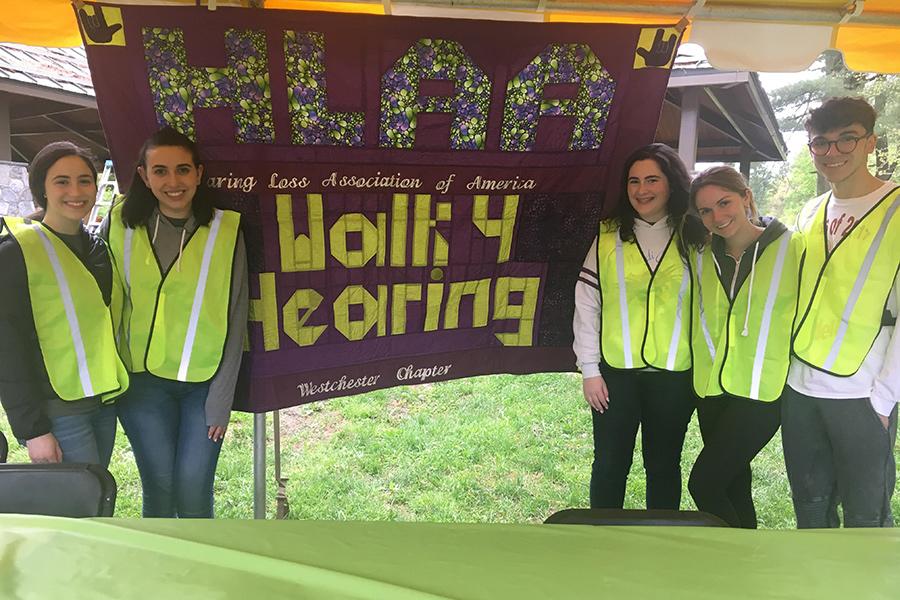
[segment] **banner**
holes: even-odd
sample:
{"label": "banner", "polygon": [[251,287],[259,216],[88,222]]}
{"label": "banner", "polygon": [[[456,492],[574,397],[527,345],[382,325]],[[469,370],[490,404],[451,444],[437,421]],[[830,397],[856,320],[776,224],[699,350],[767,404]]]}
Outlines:
{"label": "banner", "polygon": [[486,374],[574,370],[571,327],[575,281],[602,214],[617,201],[624,157],[653,138],[679,34],[672,28],[601,24],[552,24],[409,18],[262,9],[88,5],[78,12],[104,129],[123,189],[127,189],[141,142],[161,126],[169,124],[199,141],[209,185],[221,192],[222,206],[241,211],[250,267],[250,324],[243,370],[248,387],[236,398],[236,408],[260,411],[393,386]]}

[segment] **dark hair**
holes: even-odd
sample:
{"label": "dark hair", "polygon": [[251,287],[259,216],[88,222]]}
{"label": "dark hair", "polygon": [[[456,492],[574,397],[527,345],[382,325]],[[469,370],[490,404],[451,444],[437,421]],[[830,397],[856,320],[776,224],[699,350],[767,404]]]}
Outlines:
{"label": "dark hair", "polygon": [[28,177],[30,191],[35,205],[41,209],[37,214],[46,209],[47,204],[45,183],[47,174],[51,167],[59,160],[68,156],[76,156],[82,159],[90,170],[96,182],[98,172],[94,163],[95,158],[88,149],[82,148],[68,141],[60,141],[48,144],[39,151],[28,166]]}
{"label": "dark hair", "polygon": [[[148,138],[141,148],[130,186],[126,194],[122,211],[122,218],[125,225],[131,228],[146,224],[158,204],[158,200],[146,185],[137,171],[137,167],[147,168],[146,160],[148,151],[158,147],[180,147],[190,152],[193,164],[196,168],[202,165],[197,146],[191,139],[169,126],[161,129]],[[213,194],[202,177],[192,201],[193,216],[199,225],[207,225],[211,221],[215,205]]]}
{"label": "dark hair", "polygon": [[[691,208],[696,212],[696,196],[701,188],[711,185],[745,196],[749,194],[750,208],[751,213],[747,216],[753,224],[761,225],[758,210],[749,185],[741,173],[729,165],[710,167],[695,177],[691,184],[690,193]],[[707,233],[706,242],[709,239]]]}
{"label": "dark hair", "polygon": [[860,97],[833,97],[826,100],[818,107],[812,110],[803,125],[808,133],[816,133],[820,134],[835,129],[849,126],[856,122],[862,125],[866,133],[873,133],[877,114],[874,108],[864,99]]}
{"label": "dark hair", "polygon": [[658,166],[667,180],[670,192],[666,207],[668,224],[672,229],[680,231],[681,241],[680,251],[685,254],[687,246],[700,246],[706,238],[705,228],[696,216],[688,213],[689,203],[690,177],[684,164],[673,149],[663,143],[654,143],[639,148],[627,157],[622,172],[619,204],[611,218],[617,226],[622,241],[635,241],[634,221],[637,214],[628,197],[628,182],[630,169],[637,162],[643,160],[653,160]]}

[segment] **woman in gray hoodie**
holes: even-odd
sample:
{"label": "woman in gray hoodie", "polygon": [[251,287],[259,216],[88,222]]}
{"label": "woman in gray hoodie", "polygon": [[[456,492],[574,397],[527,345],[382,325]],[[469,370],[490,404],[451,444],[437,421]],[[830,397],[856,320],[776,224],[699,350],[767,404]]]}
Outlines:
{"label": "woman in gray hoodie", "polygon": [[733,527],[756,528],[757,520],[751,492],[751,461],[772,438],[780,425],[780,398],[789,369],[790,337],[796,312],[799,284],[798,273],[804,250],[803,238],[774,219],[760,219],[750,189],[742,175],[730,167],[714,167],[698,175],[691,184],[691,202],[710,234],[706,243],[691,252],[693,285],[691,343],[694,390],[698,397],[698,416],[704,446],[693,467],[688,488],[698,508],[718,516]]}
{"label": "woman in gray hoodie", "polygon": [[248,304],[247,261],[238,212],[216,209],[211,191],[204,183],[202,165],[195,142],[173,129],[164,128],[149,138],[141,149],[137,168],[124,202],[114,207],[102,229],[109,242],[115,273],[113,313],[117,323],[119,349],[131,374],[132,387],[118,405],[118,416],[131,443],[142,481],[144,517],[213,517],[213,484],[218,457],[230,416],[246,328]]}

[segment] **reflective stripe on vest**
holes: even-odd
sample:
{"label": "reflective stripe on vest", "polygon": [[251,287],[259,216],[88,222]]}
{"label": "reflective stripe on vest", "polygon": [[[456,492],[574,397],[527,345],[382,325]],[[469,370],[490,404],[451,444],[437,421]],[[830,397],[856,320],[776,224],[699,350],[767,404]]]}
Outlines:
{"label": "reflective stripe on vest", "polygon": [[[711,336],[705,315],[703,304],[703,297],[699,292],[700,288],[699,284],[696,285],[698,292],[697,297],[698,319],[703,336],[703,340],[709,353],[710,360],[714,361],[716,354],[716,348]],[[697,253],[696,258],[696,275],[698,282],[702,282],[704,273],[703,264],[704,253]]]}
{"label": "reflective stripe on vest", "polygon": [[[210,226],[210,231],[204,247],[199,277],[196,286],[189,316],[187,330],[182,348],[177,377],[178,381],[187,381],[189,364],[195,344],[198,323],[206,289],[209,278],[210,267],[213,251],[221,226],[223,215],[222,211],[216,211]],[[225,318],[227,319],[227,304]]]}
{"label": "reflective stripe on vest", "polygon": [[[776,299],[783,280],[784,267],[791,235],[783,233],[779,244],[778,251],[765,303],[754,355],[753,369],[751,374],[750,399],[760,399],[760,386],[770,333],[772,329],[773,313]],[[796,292],[793,301],[793,308],[790,312],[790,323],[779,322],[779,326],[786,327],[790,332],[796,312]],[[796,256],[796,261],[792,261],[795,273],[799,273],[799,266],[800,256]],[[788,335],[786,354],[788,355],[788,368],[789,366],[790,343]],[[795,275],[790,281],[796,281]]]}
{"label": "reflective stripe on vest", "polygon": [[805,231],[808,248],[801,276],[800,315],[793,341],[793,353],[803,362],[836,376],[851,376],[857,372],[881,330],[884,308],[900,267],[900,188],[895,188],[880,201],[844,235],[831,252],[827,252],[827,206],[830,197],[822,203]]}
{"label": "reflective stripe on vest", "polygon": [[[724,392],[753,400],[772,401],[780,397],[788,373],[790,352],[790,333],[796,312],[798,292],[797,275],[803,254],[803,236],[786,232],[765,248],[756,263],[754,273],[745,280],[737,291],[734,300],[730,301],[716,271],[710,246],[696,256],[695,293],[693,305],[694,323],[692,331],[694,391],[701,397],[720,395]],[[748,336],[743,335],[746,320]]]}
{"label": "reflective stripe on vest", "polygon": [[612,229],[604,222],[598,236],[598,277],[602,298],[601,321],[601,349],[604,361],[615,368],[638,369],[649,366],[670,371],[687,371],[690,367],[689,320],[684,317],[685,305],[690,293],[690,273],[677,250],[677,240],[674,234],[670,239],[654,273],[650,268],[636,243],[623,243],[617,229]]}
{"label": "reflective stripe on vest", "polygon": [[121,207],[115,207],[111,215],[110,241],[122,290],[126,297],[123,313],[123,329],[128,333],[120,337],[120,344],[127,347],[132,371],[147,371],[166,379],[194,382],[209,380],[218,369],[228,331],[228,314],[233,260],[240,216],[237,212],[216,210],[209,225],[199,227],[184,246],[180,263],[176,260],[164,274],[160,271],[146,227],[126,228],[121,219]]}
{"label": "reflective stripe on vest", "polygon": [[[117,278],[114,292],[122,298],[113,304],[121,305],[119,321],[116,325],[117,336],[120,352],[130,372],[142,372],[146,370],[144,365],[156,304],[155,299],[163,278],[144,227],[140,233],[135,229],[125,227],[121,219],[122,203],[111,208],[110,215],[109,244]],[[141,287],[152,288],[145,293],[139,293],[142,301],[134,302],[132,284],[136,277],[141,283]]]}
{"label": "reflective stripe on vest", "polygon": [[7,216],[3,221],[20,246],[26,266],[28,289],[35,329],[50,383],[54,391],[63,400],[78,400],[99,395],[106,402],[122,393],[128,388],[127,372],[116,350],[111,316],[95,278],[68,246],[42,224]]}

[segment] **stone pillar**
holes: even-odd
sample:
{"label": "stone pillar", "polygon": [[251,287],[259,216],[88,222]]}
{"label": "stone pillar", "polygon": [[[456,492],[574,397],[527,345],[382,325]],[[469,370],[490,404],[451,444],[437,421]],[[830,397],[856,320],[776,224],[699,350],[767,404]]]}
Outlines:
{"label": "stone pillar", "polygon": [[17,216],[26,216],[34,212],[34,208],[28,185],[27,164],[7,161],[0,161],[0,215]]}

